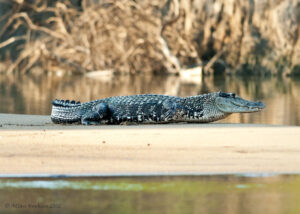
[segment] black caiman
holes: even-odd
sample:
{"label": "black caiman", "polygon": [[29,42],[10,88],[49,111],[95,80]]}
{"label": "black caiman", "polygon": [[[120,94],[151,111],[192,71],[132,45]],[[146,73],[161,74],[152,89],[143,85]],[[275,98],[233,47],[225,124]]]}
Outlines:
{"label": "black caiman", "polygon": [[233,93],[216,92],[201,95],[184,97],[151,94],[122,96],[118,96],[101,99],[83,103],[66,100],[53,100],[52,105],[51,120],[55,123],[80,123],[86,125],[111,124],[130,124],[135,123],[139,124],[154,123],[174,123],[178,122],[201,123],[213,122],[224,118],[233,113],[244,113],[257,112],[265,108],[264,103],[245,100]]}
{"label": "black caiman", "polygon": [[184,97],[150,94],[111,97],[83,103],[66,100],[53,100],[52,105],[51,120],[55,123],[80,123],[86,125],[111,124],[127,124],[168,123],[184,122],[193,123],[207,123],[222,119],[233,113],[243,113],[256,112],[266,108],[262,102],[254,102],[243,99],[233,93],[216,92],[194,96]]}

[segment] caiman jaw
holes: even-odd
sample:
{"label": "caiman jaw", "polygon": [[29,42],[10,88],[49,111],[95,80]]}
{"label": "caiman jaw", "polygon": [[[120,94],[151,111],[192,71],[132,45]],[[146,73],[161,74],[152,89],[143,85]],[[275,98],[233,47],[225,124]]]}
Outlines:
{"label": "caiman jaw", "polygon": [[254,102],[250,101],[244,104],[244,105],[240,103],[236,102],[233,100],[232,99],[231,103],[236,106],[243,108],[245,108],[249,109],[249,112],[252,112],[259,111],[265,108],[265,104],[259,101],[260,102]]}

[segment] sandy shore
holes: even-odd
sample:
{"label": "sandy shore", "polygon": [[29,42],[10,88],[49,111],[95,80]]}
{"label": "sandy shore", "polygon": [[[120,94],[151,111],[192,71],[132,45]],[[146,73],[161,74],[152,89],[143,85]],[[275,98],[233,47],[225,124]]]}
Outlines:
{"label": "sandy shore", "polygon": [[239,124],[188,124],[113,126],[96,126],[88,127],[76,125],[53,125],[48,116],[0,114],[0,176],[32,174],[36,175],[61,174],[91,174],[104,175],[133,174],[179,174],[234,173],[300,173],[300,127],[292,127],[261,125]]}

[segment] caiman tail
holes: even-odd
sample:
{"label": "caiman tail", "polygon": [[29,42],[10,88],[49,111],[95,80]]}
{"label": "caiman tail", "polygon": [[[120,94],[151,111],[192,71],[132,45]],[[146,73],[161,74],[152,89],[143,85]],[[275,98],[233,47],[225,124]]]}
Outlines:
{"label": "caiman tail", "polygon": [[57,123],[71,123],[78,122],[81,120],[82,112],[83,105],[79,102],[75,102],[73,99],[71,102],[68,100],[59,100],[57,99],[52,101],[52,107],[51,118],[52,122]]}

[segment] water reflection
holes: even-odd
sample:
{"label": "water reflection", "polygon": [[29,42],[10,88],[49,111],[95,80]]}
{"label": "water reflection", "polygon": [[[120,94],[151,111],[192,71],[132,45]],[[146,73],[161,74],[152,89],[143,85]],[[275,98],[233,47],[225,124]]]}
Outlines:
{"label": "water reflection", "polygon": [[243,77],[227,76],[215,77],[211,76],[191,82],[187,82],[175,76],[118,76],[107,79],[95,79],[79,76],[66,76],[62,77],[54,76],[46,76],[44,75],[38,76],[0,75],[0,113],[40,114],[49,115],[51,110],[51,101],[56,98],[65,99],[71,99],[85,101],[102,98],[110,96],[136,94],[152,93],[174,95],[187,96],[222,90],[220,91],[234,92],[246,99],[255,100],[261,100],[268,106],[263,112],[252,114],[235,114],[219,122],[234,123],[256,123],[271,124],[294,125],[300,125],[300,113],[299,109],[300,101],[300,80],[293,80],[289,78],[283,78],[269,77],[265,78],[251,77]]}
{"label": "water reflection", "polygon": [[[285,175],[266,177],[244,177],[227,175],[223,176],[166,177],[100,178],[78,178],[56,179],[47,178],[41,179],[18,179],[16,178],[0,180],[0,213],[26,212],[33,211],[37,213],[45,212],[62,213],[153,213],[211,213],[215,214],[220,213],[224,214],[245,213],[300,213],[299,201],[300,199],[300,176]],[[43,208],[28,208],[29,205],[38,205]],[[17,208],[16,205],[22,205],[24,208]],[[53,208],[44,208],[51,204]]]}

